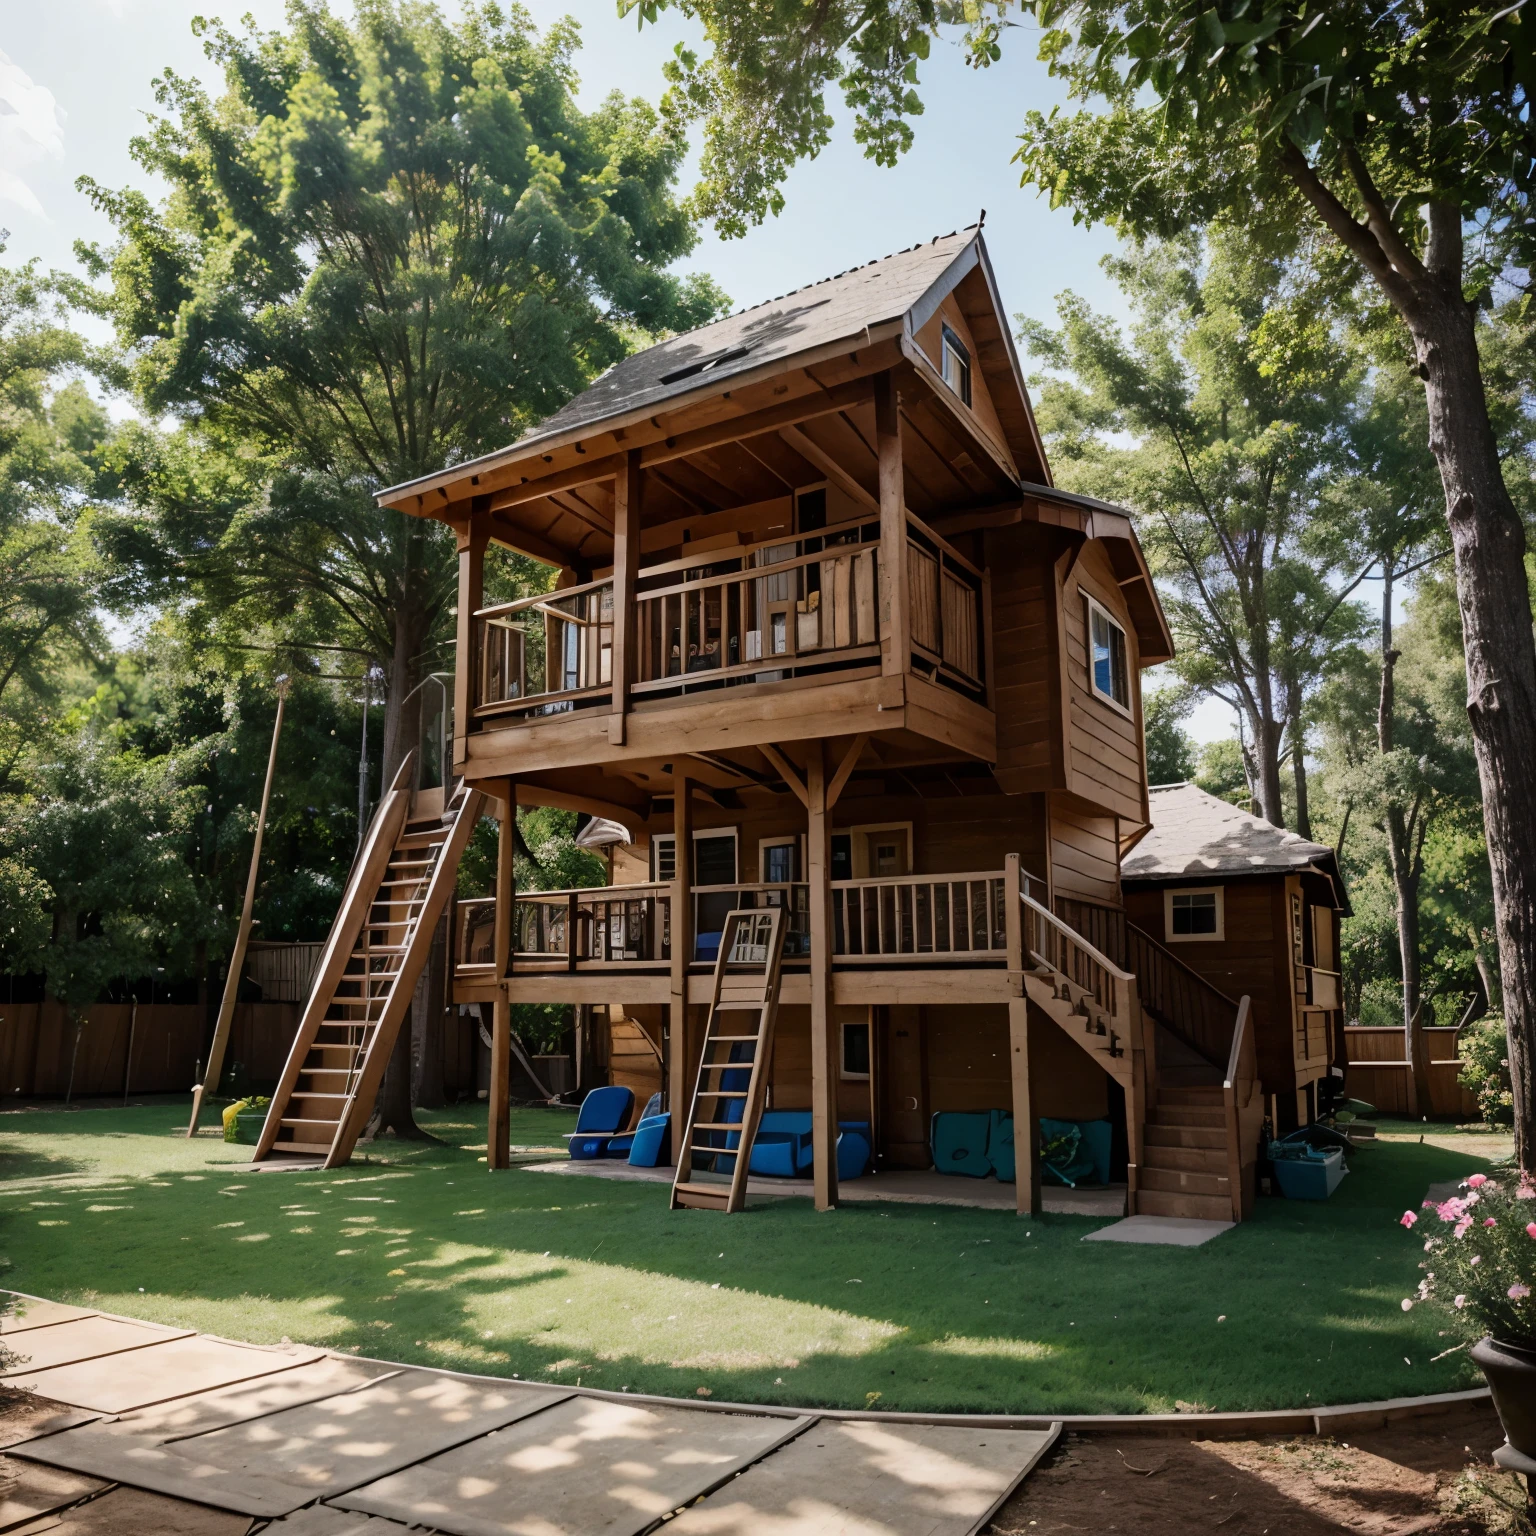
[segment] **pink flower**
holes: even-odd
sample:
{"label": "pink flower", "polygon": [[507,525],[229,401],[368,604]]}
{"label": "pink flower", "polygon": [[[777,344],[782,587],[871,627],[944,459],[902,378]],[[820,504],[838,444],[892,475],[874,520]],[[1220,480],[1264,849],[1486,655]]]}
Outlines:
{"label": "pink flower", "polygon": [[1508,1298],[1512,1300],[1519,1300],[1531,1296],[1531,1288],[1525,1284],[1517,1282],[1509,1287],[1507,1293]]}
{"label": "pink flower", "polygon": [[1475,1255],[1470,1259],[1470,1264],[1473,1266],[1479,1265],[1482,1261],[1481,1255]]}
{"label": "pink flower", "polygon": [[1525,1200],[1536,1199],[1536,1189],[1528,1184],[1522,1183],[1516,1191],[1516,1199]]}
{"label": "pink flower", "polygon": [[1497,1225],[1496,1219],[1492,1217],[1488,1217],[1483,1220],[1482,1226],[1486,1228],[1493,1227]]}
{"label": "pink flower", "polygon": [[1536,1239],[1536,1222],[1532,1222],[1527,1224],[1525,1230],[1529,1238]]}
{"label": "pink flower", "polygon": [[1414,1304],[1412,1300],[1408,1298],[1404,1298],[1401,1303],[1401,1307],[1404,1312],[1410,1311]]}
{"label": "pink flower", "polygon": [[1468,1202],[1461,1198],[1453,1197],[1435,1207],[1437,1216],[1444,1222],[1455,1222],[1464,1216]]}
{"label": "pink flower", "polygon": [[1472,1225],[1473,1219],[1470,1215],[1464,1215],[1456,1224],[1453,1230],[1453,1235],[1458,1239],[1463,1238]]}
{"label": "pink flower", "polygon": [[1458,1294],[1453,1301],[1453,1306],[1457,1309],[1461,1309],[1465,1307],[1467,1298],[1464,1294]]}
{"label": "pink flower", "polygon": [[1488,1181],[1486,1175],[1479,1173],[1471,1176],[1465,1181],[1467,1187],[1475,1190],[1479,1188]]}
{"label": "pink flower", "polygon": [[[1411,1211],[1405,1211],[1400,1220],[1400,1224],[1406,1228],[1411,1228],[1416,1224],[1418,1217]],[[1536,1232],[1533,1232],[1532,1236],[1536,1236]]]}

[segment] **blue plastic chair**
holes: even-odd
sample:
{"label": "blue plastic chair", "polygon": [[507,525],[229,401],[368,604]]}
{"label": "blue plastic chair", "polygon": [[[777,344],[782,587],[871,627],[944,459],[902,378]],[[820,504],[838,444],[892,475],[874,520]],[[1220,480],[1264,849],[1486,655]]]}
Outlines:
{"label": "blue plastic chair", "polygon": [[640,1121],[635,1130],[614,1136],[608,1142],[601,1155],[608,1158],[628,1158],[632,1150],[635,1137],[641,1124],[649,1117],[659,1114],[661,1103],[661,1095],[658,1091],[651,1096],[642,1112]]}
{"label": "blue plastic chair", "polygon": [[633,1135],[633,1144],[629,1153],[628,1161],[630,1166],[654,1168],[660,1165],[667,1157],[669,1151],[670,1111],[648,1115],[640,1121]]}
{"label": "blue plastic chair", "polygon": [[628,1087],[608,1086],[592,1090],[581,1104],[576,1131],[567,1135],[569,1154],[573,1160],[591,1160],[601,1156],[608,1143],[629,1120],[634,1104],[634,1094]]}
{"label": "blue plastic chair", "polygon": [[802,1176],[812,1168],[812,1114],[808,1111],[779,1110],[766,1112],[761,1116],[749,1163],[749,1172],[755,1176],[794,1178]]}

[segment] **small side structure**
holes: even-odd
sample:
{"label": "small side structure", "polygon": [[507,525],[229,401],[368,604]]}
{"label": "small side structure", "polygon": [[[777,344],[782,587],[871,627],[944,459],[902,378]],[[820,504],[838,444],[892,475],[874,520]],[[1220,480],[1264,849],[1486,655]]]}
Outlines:
{"label": "small side structure", "polygon": [[1186,782],[1149,788],[1151,828],[1121,863],[1126,921],[1224,994],[1250,996],[1258,1069],[1275,1131],[1282,1134],[1316,1117],[1318,1084],[1334,1065],[1347,1066],[1339,959],[1340,920],[1351,910],[1334,849],[1278,827]]}

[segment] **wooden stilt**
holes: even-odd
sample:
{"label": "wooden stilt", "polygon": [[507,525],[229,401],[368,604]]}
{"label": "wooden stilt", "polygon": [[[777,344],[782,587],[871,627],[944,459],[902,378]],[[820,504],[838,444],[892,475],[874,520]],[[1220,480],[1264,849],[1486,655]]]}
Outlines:
{"label": "wooden stilt", "polygon": [[692,900],[692,821],[691,784],[685,772],[674,771],[674,875],[670,903],[671,950],[669,1004],[668,1105],[672,1118],[672,1163],[676,1166],[682,1139],[683,1122],[689,1106],[692,1057],[689,1038],[686,998],[688,970],[694,947]]}
{"label": "wooden stilt", "polygon": [[808,832],[807,839],[808,916],[810,929],[810,965],[813,1171],[816,1209],[832,1210],[837,1204],[837,1065],[831,1013],[831,963],[833,943],[830,891],[830,825],[825,745],[818,739],[809,744],[806,771]]}
{"label": "wooden stilt", "polygon": [[1022,877],[1020,855],[1006,854],[1004,876],[1005,928],[1008,949],[1010,1050],[1016,1177],[1016,1209],[1019,1215],[1036,1215],[1041,1211],[1041,1191],[1037,1136],[1031,1096],[1029,1006],[1023,982],[1024,956],[1022,911],[1020,901]]}
{"label": "wooden stilt", "polygon": [[189,1139],[196,1135],[204,1097],[217,1089],[232,1025],[233,1014],[249,940],[264,830],[269,804],[288,688],[287,676],[279,676],[276,686],[278,704],[241,916],[234,947],[230,957],[224,990],[206,1070],[202,1082],[194,1088],[192,1110],[186,1134]]}
{"label": "wooden stilt", "polygon": [[488,1093],[487,1170],[505,1169],[510,1165],[509,1128],[510,1067],[512,1042],[510,1007],[504,984],[510,971],[515,894],[514,858],[516,817],[516,782],[510,778],[505,781],[501,807],[496,884],[495,925],[493,935],[493,961],[503,990],[493,1003],[491,1065]]}

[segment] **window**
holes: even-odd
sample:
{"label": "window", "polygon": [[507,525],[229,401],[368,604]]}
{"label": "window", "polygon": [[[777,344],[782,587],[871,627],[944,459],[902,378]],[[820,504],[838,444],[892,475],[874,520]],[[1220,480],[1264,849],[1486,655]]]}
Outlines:
{"label": "window", "polygon": [[[692,881],[694,886],[731,884],[736,880],[736,830],[695,830]],[[652,838],[652,879],[658,883],[668,883],[676,878],[675,839],[674,834],[659,834]]]}
{"label": "window", "polygon": [[799,870],[799,837],[765,840],[760,843],[761,881],[765,884],[788,884],[802,879]]}
{"label": "window", "polygon": [[868,1080],[870,1076],[870,1027],[867,1021],[846,1021],[841,1024],[841,1056],[840,1075],[841,1079]]}
{"label": "window", "polygon": [[971,361],[969,351],[955,332],[946,325],[942,327],[941,358],[941,371],[944,381],[968,407],[972,402]]}
{"label": "window", "polygon": [[831,850],[830,878],[834,881],[844,881],[853,879],[852,838],[850,834],[835,834],[830,838]]}
{"label": "window", "polygon": [[1200,941],[1221,941],[1224,936],[1224,918],[1221,888],[1175,890],[1165,891],[1165,931],[1169,942]]}
{"label": "window", "polygon": [[1090,638],[1090,673],[1093,692],[1126,712],[1130,710],[1129,674],[1125,630],[1103,607],[1090,597],[1088,603]]}

